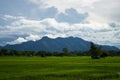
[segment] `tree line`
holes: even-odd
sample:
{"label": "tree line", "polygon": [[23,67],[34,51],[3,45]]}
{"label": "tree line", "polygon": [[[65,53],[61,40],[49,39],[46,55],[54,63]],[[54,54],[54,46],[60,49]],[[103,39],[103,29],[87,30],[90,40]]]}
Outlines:
{"label": "tree line", "polygon": [[5,48],[2,48],[0,51],[0,56],[39,56],[43,57],[48,56],[84,56],[83,52],[77,51],[69,51],[67,48],[63,48],[62,52],[56,52],[58,51],[53,52],[41,51],[37,51],[39,52],[25,50],[21,51],[18,51],[13,49],[9,50]]}
{"label": "tree line", "polygon": [[69,49],[68,48],[64,48],[63,47],[62,52],[56,52],[58,51],[54,52],[40,51],[37,52],[33,51],[28,51],[26,50],[22,51],[18,51],[13,49],[9,50],[5,48],[2,48],[0,51],[0,56],[39,56],[43,57],[50,56],[91,56],[92,59],[98,59],[102,57],[113,56],[120,56],[120,51],[106,51],[102,50],[102,47],[101,46],[97,46],[93,44],[95,43],[91,43],[90,50],[86,51],[69,51]]}

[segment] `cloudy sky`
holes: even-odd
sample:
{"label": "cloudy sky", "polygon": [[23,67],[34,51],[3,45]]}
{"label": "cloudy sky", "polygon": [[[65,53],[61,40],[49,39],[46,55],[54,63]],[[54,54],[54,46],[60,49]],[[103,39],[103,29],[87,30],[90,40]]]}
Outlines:
{"label": "cloudy sky", "polygon": [[51,38],[62,37],[67,37],[71,36],[75,37],[79,37],[89,41],[92,41],[98,44],[109,45],[116,46],[120,48],[120,9],[119,11],[120,5],[120,0],[0,0],[0,45],[2,46],[8,44],[18,44],[24,42],[31,41],[29,40],[35,41],[40,39],[44,36],[47,36]]}

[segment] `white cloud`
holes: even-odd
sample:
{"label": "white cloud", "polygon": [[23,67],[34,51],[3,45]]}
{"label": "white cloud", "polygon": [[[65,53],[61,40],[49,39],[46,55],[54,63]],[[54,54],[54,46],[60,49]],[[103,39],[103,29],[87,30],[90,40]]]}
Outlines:
{"label": "white cloud", "polygon": [[[93,41],[97,43],[104,44],[118,45],[119,44],[120,37],[119,32],[120,34],[120,12],[119,8],[120,2],[119,0],[28,0],[31,1],[33,3],[38,5],[31,9],[32,15],[36,15],[37,14],[38,19],[40,14],[40,16],[44,17],[40,19],[42,20],[29,19],[25,17],[21,16],[17,16],[5,15],[0,14],[0,20],[6,21],[5,23],[0,21],[1,22],[0,27],[0,39],[7,38],[12,38],[15,40],[7,43],[11,44],[15,44],[25,42],[30,40],[35,41],[43,37],[44,36],[48,36],[52,38],[60,37],[75,36],[80,37],[87,40]],[[52,17],[54,16],[54,18],[46,18],[45,16],[49,17],[48,13],[49,15],[53,14],[51,13],[53,12],[49,13],[53,7],[55,10],[55,14],[53,10],[54,15],[52,15]],[[89,15],[83,19],[85,20],[82,19],[81,24],[80,21],[81,17],[79,14],[85,14],[85,13]],[[65,19],[64,17],[66,17],[67,20],[63,20],[58,22],[59,19],[57,20],[56,18],[60,18]],[[62,18],[61,16],[59,17],[60,13],[61,14],[65,15]],[[72,24],[70,24],[72,20],[76,21]],[[112,26],[111,26],[110,23],[116,24]],[[41,15],[45,12],[47,14],[43,15]],[[71,9],[73,9],[73,13],[72,14]],[[23,14],[28,14],[23,12]],[[32,4],[29,5],[33,6]],[[18,15],[15,13],[14,13],[14,14]],[[38,6],[39,6],[39,10],[38,7]],[[58,14],[57,12],[58,9]],[[35,13],[34,11],[35,9]],[[47,9],[47,13],[46,11]],[[77,21],[76,19],[77,17]]]}
{"label": "white cloud", "polygon": [[66,34],[62,34],[58,33],[59,34],[48,34],[44,36],[49,36],[47,37],[52,38],[63,37],[67,37],[67,35]]}
{"label": "white cloud", "polygon": [[30,41],[34,41],[42,39],[37,35],[30,34],[30,35],[24,38],[23,37],[19,37],[15,40],[10,42],[7,42],[7,44],[11,44],[12,45],[16,44],[20,44],[24,42]]}
{"label": "white cloud", "polygon": [[21,37],[17,38],[16,40],[9,42],[6,43],[8,44],[12,44],[10,45],[19,44],[25,42],[27,42],[27,40]]}
{"label": "white cloud", "polygon": [[33,20],[25,18],[21,18],[17,17],[20,19],[17,19],[11,23],[12,24],[8,26],[4,26],[4,28],[0,27],[3,30],[0,30],[0,34],[2,35],[0,38],[7,38],[8,36],[11,37],[19,36],[16,40],[9,42],[6,43],[13,44],[18,44],[23,42],[30,41],[30,40],[35,41],[40,39],[44,36],[47,36],[52,38],[61,37],[66,37],[71,36],[83,38],[83,39],[95,42],[95,43],[104,44],[114,45],[118,43],[118,40],[120,40],[120,35],[117,34],[120,33],[120,31],[119,27],[114,28],[109,25],[105,23],[103,24],[93,21],[83,23],[75,24],[62,23],[58,22],[53,18],[49,18],[41,20]]}
{"label": "white cloud", "polygon": [[98,0],[67,0],[69,1],[63,0],[56,0],[58,1],[54,0],[29,0],[37,4],[41,7],[47,8],[52,7],[54,7],[58,9],[60,13],[61,12],[65,12],[66,8],[67,9],[73,8],[76,9],[81,12],[85,11],[85,9],[89,8],[90,8],[90,9],[95,7],[92,5],[92,4],[97,1],[100,1]]}
{"label": "white cloud", "polygon": [[12,19],[16,19],[16,17],[9,15],[4,15],[3,19],[5,20]]}
{"label": "white cloud", "polygon": [[99,2],[95,2],[97,3],[93,5],[95,6],[94,9],[92,11],[93,13],[98,15],[99,16],[103,16],[101,17],[107,18],[111,21],[115,21],[120,22],[120,9],[119,11],[120,5],[120,0],[100,0]]}
{"label": "white cloud", "polygon": [[20,16],[18,17],[10,15],[3,15],[5,16],[1,17],[2,19],[7,20],[14,20],[19,19],[23,19],[25,17]]}
{"label": "white cloud", "polygon": [[90,18],[89,19],[89,20],[93,19],[92,20],[99,22],[99,21],[104,23],[107,22],[107,23],[110,22],[114,22],[114,21],[119,23],[120,21],[120,12],[119,8],[120,2],[119,0],[56,0],[58,1],[54,0],[29,0],[32,2],[39,5],[40,7],[41,9],[41,7],[44,8],[48,8],[53,7],[57,8],[59,12],[61,12],[65,13],[65,10],[72,8],[76,10],[80,13],[84,13],[86,12],[88,13]]}
{"label": "white cloud", "polygon": [[40,39],[41,38],[37,35],[30,34],[27,38],[26,36],[26,40],[30,41],[29,40],[35,41]]}

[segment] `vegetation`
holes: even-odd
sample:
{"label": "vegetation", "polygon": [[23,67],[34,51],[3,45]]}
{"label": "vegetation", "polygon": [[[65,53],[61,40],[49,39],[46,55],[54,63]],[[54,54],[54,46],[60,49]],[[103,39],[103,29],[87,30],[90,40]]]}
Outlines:
{"label": "vegetation", "polygon": [[[52,52],[40,51],[36,52],[32,51],[17,51],[12,49],[10,50],[3,48],[0,51],[0,80],[120,80],[120,56],[120,51],[111,51],[105,52],[107,51],[102,50],[100,46],[96,46],[92,43],[91,42],[91,47],[89,51],[79,52],[81,51],[69,51],[68,48],[63,48],[62,52]],[[103,58],[107,56],[110,56],[106,58]],[[89,57],[87,56],[91,56],[91,58]],[[104,59],[99,59],[102,58]],[[114,56],[116,57],[113,57]],[[93,60],[94,59],[96,60]]]}
{"label": "vegetation", "polygon": [[108,53],[106,51],[102,50],[102,47],[101,46],[97,47],[93,44],[95,43],[91,43],[90,51],[91,55],[91,58],[94,59],[98,59],[102,57],[107,57]]}
{"label": "vegetation", "polygon": [[68,49],[67,48],[63,48],[63,56],[67,56],[68,54]]}
{"label": "vegetation", "polygon": [[6,56],[8,57],[3,56],[5,57],[0,57],[0,80],[120,80],[120,57],[109,57],[101,59],[98,59],[94,60],[89,57],[84,56],[80,57],[45,57],[46,58],[38,57],[34,56],[34,57],[15,57]]}
{"label": "vegetation", "polygon": [[8,55],[7,52],[8,54],[8,50],[4,48],[2,48],[0,52],[0,55],[3,56]]}
{"label": "vegetation", "polygon": [[53,52],[39,51],[37,52],[33,51],[25,51],[27,50],[23,51],[17,51],[13,49],[9,50],[8,50],[4,48],[3,47],[0,51],[0,56],[39,56],[43,57],[48,56],[90,56],[94,59],[95,58],[99,58],[109,56],[120,56],[120,50],[116,51],[111,50],[113,51],[105,51],[100,48],[102,47],[97,47],[93,44],[92,46],[91,44],[91,49],[90,50],[81,52],[82,51],[69,51],[69,49],[67,48],[63,48],[62,52],[59,52],[55,51],[57,52]]}

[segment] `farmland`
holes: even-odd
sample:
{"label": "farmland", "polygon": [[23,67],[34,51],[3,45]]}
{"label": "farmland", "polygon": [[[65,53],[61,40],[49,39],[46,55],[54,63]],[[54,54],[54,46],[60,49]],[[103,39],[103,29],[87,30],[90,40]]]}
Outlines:
{"label": "farmland", "polygon": [[91,59],[91,58],[86,56],[66,57],[45,57],[43,58],[38,56],[30,57],[26,57],[20,56],[22,57],[17,57],[11,56],[13,57],[7,56],[3,57],[0,57],[0,80],[120,80],[120,57],[109,57],[98,59]]}

